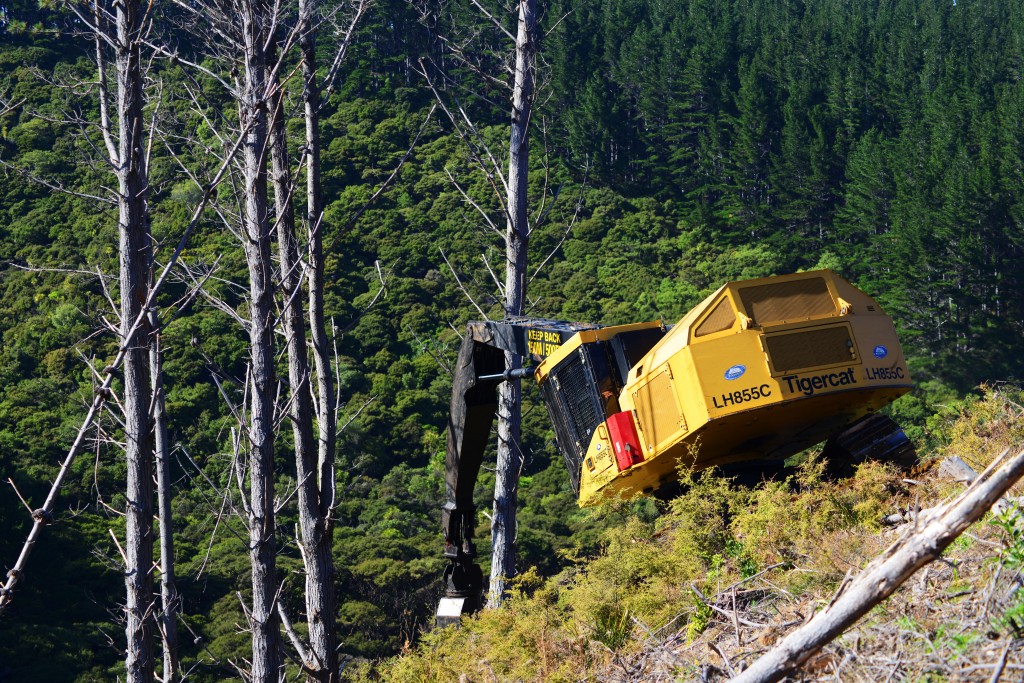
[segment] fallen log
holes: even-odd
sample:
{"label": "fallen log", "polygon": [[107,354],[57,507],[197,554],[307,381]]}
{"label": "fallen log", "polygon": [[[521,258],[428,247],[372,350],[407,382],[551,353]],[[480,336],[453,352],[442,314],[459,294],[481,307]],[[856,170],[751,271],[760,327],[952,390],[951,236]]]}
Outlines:
{"label": "fallen log", "polygon": [[[939,474],[955,481],[969,485],[974,482],[978,475],[974,469],[958,456],[949,456],[941,461],[937,470]],[[915,505],[908,509],[885,515],[880,522],[885,526],[896,526],[925,519],[934,512],[932,508],[921,508]],[[1002,515],[1015,505],[1019,508],[1022,504],[1022,497],[1013,498],[1001,497],[990,507],[994,515]],[[1004,458],[1005,452],[999,456]]]}
{"label": "fallen log", "polygon": [[947,504],[932,508],[927,518],[921,518],[898,540],[870,563],[855,579],[842,585],[827,608],[818,613],[806,624],[793,632],[732,679],[733,683],[768,683],[781,680],[806,662],[825,645],[852,625],[877,604],[888,597],[908,578],[920,568],[938,558],[946,547],[973,523],[983,516],[1024,474],[1024,450],[997,468],[1006,458],[1008,451],[998,458],[959,495]]}
{"label": "fallen log", "polygon": [[[941,473],[945,474],[955,480],[966,484],[970,484],[974,482],[978,476],[974,469],[962,459],[956,456],[951,456],[944,459],[940,465],[939,469]],[[1010,508],[1014,501],[1004,497],[1000,497],[991,507],[994,514],[1001,515],[1006,512]]]}

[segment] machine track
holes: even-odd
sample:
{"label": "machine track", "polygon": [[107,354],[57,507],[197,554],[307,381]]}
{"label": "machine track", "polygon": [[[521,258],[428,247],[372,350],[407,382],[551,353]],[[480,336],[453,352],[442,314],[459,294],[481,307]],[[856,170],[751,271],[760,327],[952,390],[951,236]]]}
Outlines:
{"label": "machine track", "polygon": [[834,435],[827,441],[822,454],[834,468],[848,468],[868,460],[891,462],[908,471],[918,462],[916,450],[902,429],[889,417],[879,414],[872,414],[857,421],[842,431]]}

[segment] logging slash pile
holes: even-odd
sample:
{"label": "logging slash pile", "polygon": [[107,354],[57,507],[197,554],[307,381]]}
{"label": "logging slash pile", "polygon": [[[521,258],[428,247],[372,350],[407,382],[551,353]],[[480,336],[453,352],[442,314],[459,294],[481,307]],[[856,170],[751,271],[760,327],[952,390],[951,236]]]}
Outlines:
{"label": "logging slash pile", "polygon": [[[1018,510],[1009,510],[1006,515],[976,525],[954,542],[941,558],[918,571],[891,597],[875,607],[855,625],[817,651],[788,680],[819,681],[977,681],[1020,680],[1024,675],[1024,637],[1020,563],[1007,556],[1021,551],[1021,535],[1011,518]],[[640,624],[646,644],[630,655],[613,657],[600,679],[612,681],[728,681],[833,602],[834,591],[818,590],[796,593],[784,587],[792,584],[795,567],[779,567],[731,584],[701,599],[709,610],[707,624],[697,637],[689,640],[686,629],[652,630]],[[877,534],[878,550],[912,529],[892,528]],[[942,480],[930,475],[920,482],[921,498],[936,495]],[[874,544],[864,543],[856,557],[845,558],[853,564],[868,559],[861,555]]]}
{"label": "logging slash pile", "polygon": [[[984,488],[1014,482],[1024,470],[1024,401],[1018,388],[1001,386],[952,408],[933,427],[934,448],[922,455],[922,467],[910,475],[880,463],[864,463],[851,478],[830,479],[826,465],[813,452],[784,480],[743,487],[710,473],[688,474],[684,493],[660,509],[634,501],[609,505],[601,514],[623,516],[623,524],[609,528],[599,557],[576,558],[564,572],[546,580],[527,570],[507,607],[466,620],[461,628],[432,631],[401,655],[380,665],[352,662],[346,672],[351,679],[486,681],[769,681],[1010,681],[1024,678],[1024,527],[1020,515],[1024,483],[985,497]],[[827,635],[829,621],[843,616],[849,621]],[[897,580],[892,567],[908,561]],[[968,489],[969,471],[982,474]],[[959,522],[966,531],[949,533]]]}

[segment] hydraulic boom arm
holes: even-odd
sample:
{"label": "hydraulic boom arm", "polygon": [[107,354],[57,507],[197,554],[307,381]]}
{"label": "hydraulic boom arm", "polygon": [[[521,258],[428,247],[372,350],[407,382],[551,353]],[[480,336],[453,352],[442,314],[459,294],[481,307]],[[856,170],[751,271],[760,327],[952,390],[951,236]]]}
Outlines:
{"label": "hydraulic boom arm", "polygon": [[529,376],[534,368],[505,371],[505,352],[540,361],[578,331],[600,327],[541,319],[513,319],[504,321],[469,322],[455,367],[446,446],[446,501],[442,510],[442,525],[445,537],[444,555],[450,561],[444,572],[445,597],[441,602],[437,615],[438,625],[454,622],[463,614],[475,612],[481,607],[483,588],[482,571],[475,561],[476,553],[473,538],[476,521],[473,493],[497,409],[497,386],[501,381]]}

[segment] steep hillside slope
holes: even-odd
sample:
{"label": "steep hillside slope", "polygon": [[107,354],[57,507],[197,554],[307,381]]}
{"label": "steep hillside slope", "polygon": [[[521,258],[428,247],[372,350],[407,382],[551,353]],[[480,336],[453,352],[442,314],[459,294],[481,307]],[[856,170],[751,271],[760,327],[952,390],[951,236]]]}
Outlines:
{"label": "steep hillside slope", "polygon": [[[433,631],[415,649],[386,663],[380,671],[385,680],[520,681],[627,681],[726,680],[827,604],[848,571],[854,574],[907,528],[883,525],[885,516],[936,505],[963,487],[926,463],[957,454],[979,471],[1005,449],[1024,446],[1024,403],[1018,387],[987,388],[984,396],[947,409],[938,435],[942,445],[925,455],[925,465],[910,477],[882,463],[865,463],[850,479],[828,480],[825,464],[813,453],[784,481],[771,481],[746,489],[709,473],[691,477],[688,490],[658,515],[648,503],[634,502],[625,524],[606,533],[602,553],[545,582],[527,574],[509,607],[468,620],[461,629]],[[1021,638],[1024,621],[1024,533],[1005,518],[989,516],[960,537],[939,560],[915,574],[899,591],[812,659],[803,672],[803,680],[879,681],[1018,680],[1024,668]],[[356,680],[370,671],[366,665],[354,665],[350,673]],[[624,514],[625,502],[608,514]]]}

